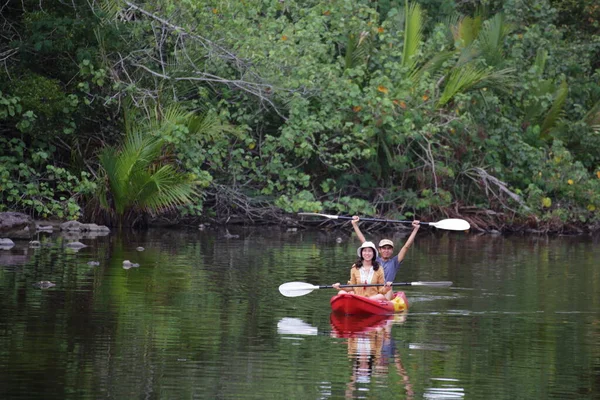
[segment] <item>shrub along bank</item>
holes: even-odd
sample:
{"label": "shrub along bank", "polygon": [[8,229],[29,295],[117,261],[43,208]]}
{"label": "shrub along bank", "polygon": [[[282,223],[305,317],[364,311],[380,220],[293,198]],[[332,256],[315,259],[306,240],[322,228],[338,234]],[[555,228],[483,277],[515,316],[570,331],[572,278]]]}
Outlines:
{"label": "shrub along bank", "polygon": [[[40,218],[83,219],[110,225],[145,225],[168,210],[168,220],[192,219],[257,222],[282,221],[286,212],[319,211],[335,214],[383,215],[397,219],[463,217],[476,227],[506,230],[581,231],[598,229],[600,201],[600,39],[597,8],[592,2],[513,1],[485,1],[485,9],[474,2],[309,1],[208,3],[191,0],[73,2],[44,5],[26,0],[4,6],[4,37],[0,49],[4,66],[0,83],[0,210],[21,210]],[[586,18],[566,19],[570,10]]]}

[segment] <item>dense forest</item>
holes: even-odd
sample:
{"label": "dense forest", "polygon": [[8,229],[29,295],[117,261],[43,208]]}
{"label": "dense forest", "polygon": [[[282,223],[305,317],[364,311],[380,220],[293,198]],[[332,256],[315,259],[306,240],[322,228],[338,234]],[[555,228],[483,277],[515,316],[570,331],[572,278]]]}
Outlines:
{"label": "dense forest", "polygon": [[476,228],[507,231],[584,232],[600,230],[600,6],[596,0],[426,0],[409,2],[389,0],[242,0],[238,1],[160,0],[11,0],[0,5],[0,211],[21,211],[40,219],[76,219],[112,225],[146,225],[159,220],[276,223],[299,211],[370,215],[404,219],[465,218]]}

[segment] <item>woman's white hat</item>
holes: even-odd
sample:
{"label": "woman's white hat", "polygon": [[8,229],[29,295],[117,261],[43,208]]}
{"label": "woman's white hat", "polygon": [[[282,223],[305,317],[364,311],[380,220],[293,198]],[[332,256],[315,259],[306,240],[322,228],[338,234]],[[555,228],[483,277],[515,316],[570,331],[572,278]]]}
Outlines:
{"label": "woman's white hat", "polygon": [[365,248],[369,248],[373,249],[374,253],[374,258],[375,260],[378,256],[378,252],[376,247],[374,243],[369,241],[364,241],[361,246],[357,249],[357,253],[358,257],[362,259],[362,249]]}

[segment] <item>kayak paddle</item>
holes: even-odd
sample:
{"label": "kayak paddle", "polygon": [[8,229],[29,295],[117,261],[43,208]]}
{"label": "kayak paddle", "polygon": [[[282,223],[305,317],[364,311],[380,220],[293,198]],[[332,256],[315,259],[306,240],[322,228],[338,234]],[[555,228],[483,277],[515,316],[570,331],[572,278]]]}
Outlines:
{"label": "kayak paddle", "polygon": [[[470,229],[470,224],[466,220],[454,218],[446,219],[436,222],[420,222],[419,225],[425,225],[432,226],[439,229],[459,231],[464,231]],[[337,219],[352,220],[353,218],[349,216],[341,216],[316,213],[300,212],[299,215],[308,216],[318,216],[330,219]],[[360,221],[392,223],[412,223],[412,221],[406,220],[391,220],[387,219],[365,218],[360,218]]]}
{"label": "kayak paddle", "polygon": [[[318,286],[302,282],[288,282],[279,286],[279,290],[281,294],[287,297],[296,297],[308,294],[317,289],[329,289],[334,287],[331,285],[324,285]],[[448,287],[452,285],[452,282],[448,281],[428,282],[418,281],[416,282],[406,282],[392,283],[391,286],[423,286],[444,287]],[[384,284],[348,284],[344,285],[340,285],[339,288],[365,287],[384,286]]]}

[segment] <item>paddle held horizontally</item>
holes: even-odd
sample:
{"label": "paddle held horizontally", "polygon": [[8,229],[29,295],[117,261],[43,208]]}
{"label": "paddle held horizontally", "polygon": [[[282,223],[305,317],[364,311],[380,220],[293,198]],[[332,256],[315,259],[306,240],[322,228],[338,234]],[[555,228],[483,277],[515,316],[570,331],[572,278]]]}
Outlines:
{"label": "paddle held horizontally", "polygon": [[[465,231],[470,229],[470,224],[466,220],[454,218],[446,219],[436,222],[419,222],[420,225],[432,226],[438,229],[460,231]],[[342,216],[316,213],[302,212],[297,215],[308,216],[317,216],[332,219],[352,220],[353,218],[349,216]],[[388,219],[366,218],[361,217],[360,220],[370,222],[395,223],[402,223],[409,224],[413,221],[405,220],[392,220]]]}
{"label": "paddle held horizontally", "polygon": [[[301,282],[288,282],[279,286],[279,290],[281,294],[287,297],[296,297],[308,294],[317,289],[330,289],[334,287],[331,285],[323,285],[319,286]],[[414,282],[404,282],[392,283],[392,286],[421,286],[444,287],[448,287],[452,285],[452,282],[448,281],[427,282],[421,281]],[[384,284],[348,284],[344,285],[340,285],[339,288],[365,287],[384,286]]]}

